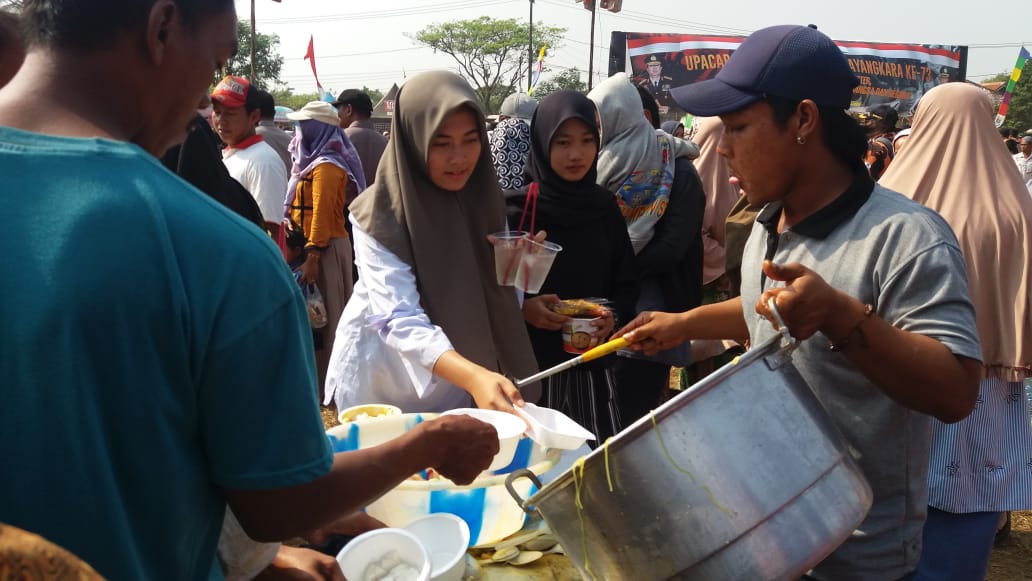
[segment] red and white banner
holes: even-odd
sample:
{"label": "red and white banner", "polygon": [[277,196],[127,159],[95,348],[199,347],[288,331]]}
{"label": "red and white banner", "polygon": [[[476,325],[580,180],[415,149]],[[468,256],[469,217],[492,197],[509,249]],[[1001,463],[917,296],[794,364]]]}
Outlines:
{"label": "red and white banner", "polygon": [[[966,67],[966,47],[961,46],[842,41],[835,41],[847,58],[849,65],[861,82],[854,92],[851,108],[866,109],[874,105],[889,104],[905,115],[910,113],[921,95],[942,82],[963,80]],[[663,118],[676,118],[684,114],[668,94],[671,88],[708,79],[716,75],[745,36],[730,36],[624,32],[626,40],[626,69],[637,84],[646,88],[659,101]]]}

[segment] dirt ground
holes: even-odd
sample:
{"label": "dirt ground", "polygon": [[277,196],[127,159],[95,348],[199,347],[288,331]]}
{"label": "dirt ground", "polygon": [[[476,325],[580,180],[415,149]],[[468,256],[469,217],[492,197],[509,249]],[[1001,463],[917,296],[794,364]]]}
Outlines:
{"label": "dirt ground", "polygon": [[[1032,511],[1012,513],[1012,532],[993,552],[987,577],[987,581],[1032,581]],[[322,415],[324,423],[327,428],[338,424],[335,412],[332,408],[322,408]]]}
{"label": "dirt ground", "polygon": [[987,577],[987,581],[1027,581],[1032,579],[1032,511],[1012,512],[1012,531],[1009,537],[1000,543],[993,552]]}

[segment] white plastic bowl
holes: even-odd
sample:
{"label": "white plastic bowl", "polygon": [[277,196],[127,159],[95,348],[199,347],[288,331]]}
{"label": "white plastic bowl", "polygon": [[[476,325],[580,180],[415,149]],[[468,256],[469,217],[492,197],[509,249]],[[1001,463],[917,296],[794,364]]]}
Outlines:
{"label": "white plastic bowl", "polygon": [[498,434],[499,444],[499,450],[486,470],[490,472],[501,469],[509,465],[513,460],[519,440],[528,427],[525,421],[515,415],[505,412],[475,408],[458,408],[441,413],[442,416],[449,415],[466,415],[487,423],[493,426]]}
{"label": "white plastic bowl", "polygon": [[589,431],[561,412],[549,408],[543,407],[527,402],[523,408],[515,407],[516,412],[527,422],[531,438],[539,444],[547,448],[554,448],[566,450],[575,450],[579,448],[588,440],[594,440],[595,436]]}
{"label": "white plastic bowl", "polygon": [[385,528],[367,532],[353,539],[338,553],[336,559],[346,579],[359,580],[368,578],[370,566],[379,562],[393,551],[406,564],[418,572],[415,581],[430,581],[432,565],[428,551],[414,534],[406,530],[394,528]]}
{"label": "white plastic bowl", "polygon": [[378,420],[390,416],[397,416],[402,414],[402,410],[396,406],[387,404],[365,404],[350,407],[342,411],[338,415],[338,420],[341,424],[353,421],[369,421]]}
{"label": "white plastic bowl", "polygon": [[469,528],[465,521],[455,515],[447,513],[435,513],[417,519],[403,528],[417,537],[429,554],[432,566],[431,581],[460,581],[465,571],[465,558],[470,536]]}

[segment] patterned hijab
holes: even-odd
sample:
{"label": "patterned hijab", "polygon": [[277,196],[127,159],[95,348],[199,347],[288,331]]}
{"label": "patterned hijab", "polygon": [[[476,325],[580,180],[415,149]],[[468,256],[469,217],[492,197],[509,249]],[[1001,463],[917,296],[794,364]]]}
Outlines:
{"label": "patterned hijab", "polygon": [[[353,219],[362,229],[413,269],[422,305],[431,321],[442,328],[458,353],[480,365],[511,377],[524,378],[536,372],[537,365],[514,289],[497,285],[493,250],[485,236],[504,229],[504,201],[492,167],[485,131],[481,129],[481,155],[471,177],[461,192],[449,192],[438,187],[430,180],[427,157],[433,135],[451,113],[463,107],[474,113],[482,129],[485,121],[470,84],[454,73],[437,71],[420,74],[408,80],[398,93],[389,141],[372,186],[349,207]],[[526,401],[535,401],[541,392],[539,383],[522,388]]]}
{"label": "patterned hijab", "polygon": [[507,118],[499,123],[491,134],[490,145],[491,154],[500,187],[504,190],[513,190],[520,189],[527,185],[528,181],[525,175],[525,166],[530,152],[531,132],[531,127],[526,121],[516,118]]}
{"label": "patterned hijab", "polygon": [[938,212],[948,221],[957,236],[964,254],[987,375],[1009,381],[1019,381],[1029,375],[1029,366],[1032,362],[1032,254],[1032,199],[994,125],[992,105],[983,89],[962,83],[948,83],[930,90],[919,102],[908,142],[878,183],[900,192]]}
{"label": "patterned hijab", "polygon": [[628,226],[628,233],[636,255],[652,240],[657,224],[665,212],[673,183],[677,143],[690,144],[653,127],[644,117],[639,94],[624,73],[618,73],[597,86],[587,95],[598,107],[601,124],[603,142],[597,165],[598,170],[597,183],[616,195],[618,204]]}

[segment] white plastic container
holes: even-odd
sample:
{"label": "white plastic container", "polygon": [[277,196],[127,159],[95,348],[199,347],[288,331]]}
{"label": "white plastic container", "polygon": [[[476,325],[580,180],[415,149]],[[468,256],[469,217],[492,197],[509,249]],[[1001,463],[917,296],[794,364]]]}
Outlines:
{"label": "white plastic container", "polygon": [[586,441],[595,439],[594,434],[561,412],[527,402],[522,408],[517,406],[515,410],[527,423],[529,427],[528,433],[535,442],[547,448],[555,448],[565,450],[575,450],[583,446]]}
{"label": "white plastic container", "polygon": [[460,581],[465,571],[465,558],[470,538],[469,528],[465,521],[458,517],[449,513],[437,513],[418,518],[403,528],[416,536],[429,554],[431,562],[431,581]]}
{"label": "white plastic container", "polygon": [[500,411],[475,408],[458,408],[444,412],[439,415],[466,415],[489,424],[493,426],[498,434],[499,444],[499,450],[486,470],[490,472],[499,470],[507,466],[512,462],[519,440],[528,427],[522,419],[512,414]]}
{"label": "white plastic container", "polygon": [[416,573],[404,581],[430,581],[432,568],[431,560],[427,550],[414,534],[406,530],[395,528],[385,528],[367,532],[353,539],[338,553],[336,560],[347,579],[359,581],[371,578],[379,578],[378,571],[389,571],[395,558]]}

